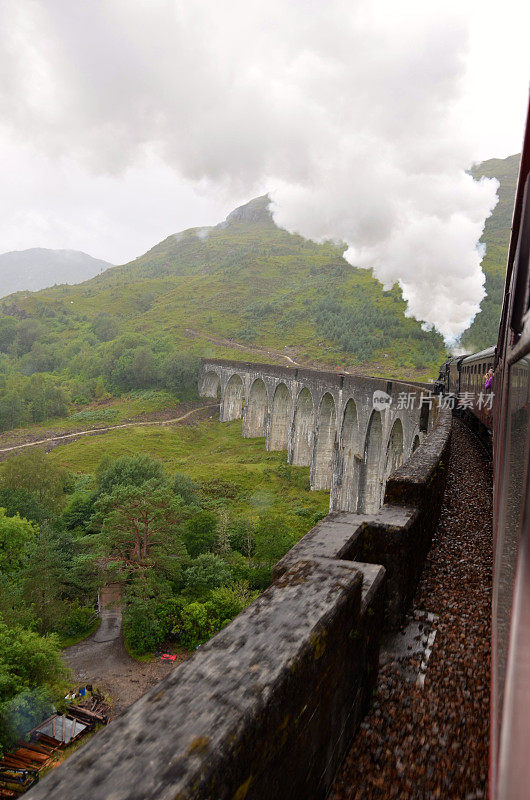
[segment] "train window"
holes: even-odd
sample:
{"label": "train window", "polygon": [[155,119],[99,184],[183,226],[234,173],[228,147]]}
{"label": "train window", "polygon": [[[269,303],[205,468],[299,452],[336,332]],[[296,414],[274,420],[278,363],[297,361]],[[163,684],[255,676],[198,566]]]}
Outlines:
{"label": "train window", "polygon": [[530,200],[529,196],[530,174],[526,178],[523,200],[519,236],[513,266],[514,278],[512,315],[511,320],[511,328],[517,335],[523,331],[524,317],[529,307],[529,288],[530,272],[529,268],[530,254]]}

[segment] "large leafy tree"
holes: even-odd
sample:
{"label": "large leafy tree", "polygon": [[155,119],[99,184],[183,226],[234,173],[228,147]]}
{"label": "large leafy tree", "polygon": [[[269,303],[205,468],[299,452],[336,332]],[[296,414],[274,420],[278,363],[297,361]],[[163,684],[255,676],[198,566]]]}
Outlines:
{"label": "large leafy tree", "polygon": [[9,390],[0,399],[0,430],[9,430],[18,426],[22,425],[25,420],[25,407],[23,402],[18,393],[13,390]]}
{"label": "large leafy tree", "polygon": [[5,488],[0,490],[0,507],[4,508],[7,516],[14,517],[17,513],[24,518],[36,523],[40,523],[45,519],[47,515],[45,507],[40,503],[34,494],[26,489],[11,489]]}
{"label": "large leafy tree", "polygon": [[97,505],[98,511],[103,521],[101,536],[102,548],[104,554],[112,558],[122,572],[127,574],[151,566],[156,566],[170,554],[177,556],[184,554],[180,534],[180,524],[184,515],[184,507],[180,497],[175,496],[168,484],[150,480],[139,486],[129,485],[117,485],[112,492],[101,497]]}
{"label": "large leafy tree", "polygon": [[65,673],[61,659],[57,639],[53,636],[44,637],[18,626],[10,627],[0,621],[0,751],[42,719],[51,708],[51,702],[58,686]]}
{"label": "large leafy tree", "polygon": [[32,607],[39,632],[45,634],[55,629],[65,611],[63,600],[65,586],[68,582],[68,568],[72,558],[72,544],[70,538],[58,533],[45,523],[35,536],[27,548],[25,565],[20,574],[25,601]]}

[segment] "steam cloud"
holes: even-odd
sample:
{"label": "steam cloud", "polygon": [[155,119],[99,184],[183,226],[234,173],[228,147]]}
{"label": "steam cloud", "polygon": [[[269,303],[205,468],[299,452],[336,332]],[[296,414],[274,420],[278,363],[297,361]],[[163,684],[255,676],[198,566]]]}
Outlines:
{"label": "steam cloud", "polygon": [[484,292],[478,243],[485,219],[496,204],[496,181],[475,182],[465,172],[472,160],[472,146],[460,121],[468,33],[465,16],[449,3],[381,0],[224,0],[93,0],[89,3],[73,3],[69,0],[4,0],[1,52],[0,118],[6,134],[60,159],[66,157],[97,174],[119,174],[156,156],[164,160],[183,178],[204,189],[231,196],[269,191],[276,223],[318,241],[330,239],[347,243],[346,257],[353,265],[370,268],[387,287],[399,280],[411,315],[437,328],[449,341],[463,331],[477,311]]}

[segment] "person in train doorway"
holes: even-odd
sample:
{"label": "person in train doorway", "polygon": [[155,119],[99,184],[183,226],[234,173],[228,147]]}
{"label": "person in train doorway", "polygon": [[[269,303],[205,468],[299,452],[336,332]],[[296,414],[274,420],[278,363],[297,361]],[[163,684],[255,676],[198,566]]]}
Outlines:
{"label": "person in train doorway", "polygon": [[488,370],[485,376],[485,390],[489,390],[490,389],[493,382],[494,373],[493,369],[489,369],[491,370]]}

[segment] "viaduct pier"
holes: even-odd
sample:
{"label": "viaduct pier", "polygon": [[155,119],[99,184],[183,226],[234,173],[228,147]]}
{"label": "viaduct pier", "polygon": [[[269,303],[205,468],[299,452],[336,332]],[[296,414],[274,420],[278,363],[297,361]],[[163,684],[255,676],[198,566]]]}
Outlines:
{"label": "viaduct pier", "polygon": [[212,359],[203,361],[199,382],[199,393],[205,397],[219,397],[221,423],[242,418],[242,435],[249,438],[264,437],[266,450],[287,451],[288,464],[310,466],[310,488],[330,491],[330,511],[374,512],[381,506],[388,477],[415,451],[434,424],[436,411],[428,390],[415,384],[290,367]]}

